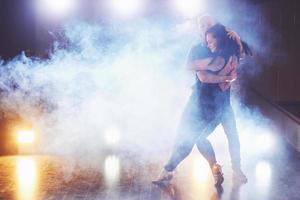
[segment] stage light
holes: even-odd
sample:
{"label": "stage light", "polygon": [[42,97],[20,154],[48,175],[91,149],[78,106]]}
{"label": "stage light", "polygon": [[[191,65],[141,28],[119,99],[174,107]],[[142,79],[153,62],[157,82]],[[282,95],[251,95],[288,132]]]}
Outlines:
{"label": "stage light", "polygon": [[17,137],[18,143],[23,143],[21,144],[28,143],[33,143],[35,138],[35,136],[34,131],[30,130],[19,130],[17,133]]}
{"label": "stage light", "polygon": [[108,5],[114,14],[120,17],[131,17],[138,14],[142,12],[144,8],[144,0],[110,0],[108,1],[109,5]]}
{"label": "stage light", "polygon": [[261,151],[266,152],[272,152],[274,148],[275,141],[274,136],[271,135],[271,133],[265,133],[260,135],[259,135],[257,139],[257,144],[261,150]]}
{"label": "stage light", "polygon": [[271,164],[266,161],[259,161],[261,162],[257,163],[255,168],[256,184],[261,188],[263,186],[269,186],[271,182],[272,170],[270,165]]}
{"label": "stage light", "polygon": [[76,8],[78,4],[78,0],[35,0],[38,11],[40,14],[53,18],[58,18],[66,16],[73,12]]}
{"label": "stage light", "polygon": [[267,154],[271,154],[277,151],[276,146],[277,140],[275,134],[270,131],[270,130],[257,127],[253,130],[260,133],[255,136],[255,142],[253,142],[253,134],[252,132],[240,135],[241,147],[246,150],[248,155],[250,153],[253,154],[262,154],[260,153]]}
{"label": "stage light", "polygon": [[120,133],[119,129],[113,127],[111,128],[106,129],[105,134],[105,139],[107,144],[111,146],[115,146],[118,145],[120,138]]}
{"label": "stage light", "polygon": [[172,0],[173,5],[178,12],[179,12],[186,17],[191,18],[195,17],[205,11],[205,5],[203,1],[204,0],[184,0],[186,1],[180,0]]}

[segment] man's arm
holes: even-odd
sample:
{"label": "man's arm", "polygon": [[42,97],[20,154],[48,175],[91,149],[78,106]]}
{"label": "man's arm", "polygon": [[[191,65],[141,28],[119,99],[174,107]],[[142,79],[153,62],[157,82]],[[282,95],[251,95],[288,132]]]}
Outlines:
{"label": "man's arm", "polygon": [[199,59],[193,61],[189,61],[187,64],[187,69],[197,71],[202,70],[217,71],[221,69],[225,63],[225,60],[223,58],[219,57],[217,57],[213,60],[212,56],[207,58]]}
{"label": "man's arm", "polygon": [[236,41],[239,47],[240,54],[240,58],[244,58],[245,56],[245,51],[240,37],[235,31],[231,30],[226,27],[227,34],[229,38],[234,40],[235,41]]}

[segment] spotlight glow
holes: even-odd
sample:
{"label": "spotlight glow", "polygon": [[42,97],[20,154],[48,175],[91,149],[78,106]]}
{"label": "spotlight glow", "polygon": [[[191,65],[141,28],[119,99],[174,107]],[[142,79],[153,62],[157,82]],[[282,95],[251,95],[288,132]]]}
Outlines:
{"label": "spotlight glow", "polygon": [[243,135],[241,135],[240,140],[241,138],[242,148],[248,149],[247,150],[247,152],[250,153],[254,154],[269,153],[274,153],[275,150],[276,152],[276,148],[275,147],[277,142],[276,138],[273,133],[268,130],[258,128],[254,130],[261,133],[256,136],[255,142],[253,142],[253,135],[252,133],[248,133]]}
{"label": "spotlight glow", "polygon": [[33,143],[35,138],[35,136],[34,131],[30,130],[21,130],[17,132],[17,137],[18,143]]}
{"label": "spotlight glow", "polygon": [[257,145],[259,146],[261,150],[265,152],[270,151],[272,151],[275,142],[274,139],[270,133],[266,133],[264,134],[263,134],[258,137],[258,141]]}
{"label": "spotlight glow", "polygon": [[108,128],[105,132],[105,139],[107,144],[113,146],[114,146],[118,145],[120,138],[120,133],[119,129],[115,128]]}
{"label": "spotlight glow", "polygon": [[143,0],[111,0],[109,1],[109,5],[110,9],[115,13],[113,14],[123,17],[131,17],[142,12],[144,8],[144,4]]}
{"label": "spotlight glow", "polygon": [[257,180],[256,182],[258,186],[266,186],[270,185],[271,178],[272,172],[271,168],[269,163],[265,161],[262,161],[257,164],[255,169],[256,179]]}
{"label": "spotlight glow", "polygon": [[209,178],[210,173],[210,169],[208,163],[203,159],[195,159],[193,165],[193,171],[194,177],[197,181],[197,183],[207,183],[207,182]]}
{"label": "spotlight glow", "polygon": [[200,14],[200,13],[205,11],[206,8],[204,3],[203,0],[185,0],[187,1],[179,0],[173,0],[173,4],[176,10],[183,14],[186,17],[190,18],[195,17]]}
{"label": "spotlight glow", "polygon": [[68,15],[75,10],[77,6],[78,0],[36,0],[37,6],[38,11],[42,14],[44,15],[48,15],[54,18],[58,18],[63,17]]}

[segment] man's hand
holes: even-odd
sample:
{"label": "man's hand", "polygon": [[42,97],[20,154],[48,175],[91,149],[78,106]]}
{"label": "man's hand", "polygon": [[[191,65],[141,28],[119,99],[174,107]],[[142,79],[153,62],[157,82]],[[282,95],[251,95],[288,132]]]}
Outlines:
{"label": "man's hand", "polygon": [[229,30],[231,29],[226,28],[227,34],[229,38],[236,41],[237,43],[239,41],[240,43],[241,39],[240,37],[235,31]]}
{"label": "man's hand", "polygon": [[237,42],[238,45],[240,49],[240,56],[242,59],[245,55],[244,54],[244,50],[241,40],[240,36],[234,31],[230,30],[231,29],[226,28],[227,34],[229,38]]}

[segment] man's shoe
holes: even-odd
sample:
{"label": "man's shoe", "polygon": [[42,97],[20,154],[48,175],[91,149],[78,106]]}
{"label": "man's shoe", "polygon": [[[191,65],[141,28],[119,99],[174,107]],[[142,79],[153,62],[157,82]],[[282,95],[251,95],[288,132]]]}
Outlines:
{"label": "man's shoe", "polygon": [[151,182],[154,184],[159,186],[164,185],[168,185],[173,177],[173,173],[174,175],[173,171],[170,172],[165,170],[165,168],[160,174],[157,180]]}
{"label": "man's shoe", "polygon": [[243,174],[242,170],[238,169],[240,170],[237,170],[233,171],[233,181],[236,183],[240,183],[244,184],[247,183],[248,180],[244,173]]}

